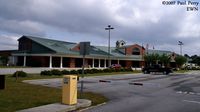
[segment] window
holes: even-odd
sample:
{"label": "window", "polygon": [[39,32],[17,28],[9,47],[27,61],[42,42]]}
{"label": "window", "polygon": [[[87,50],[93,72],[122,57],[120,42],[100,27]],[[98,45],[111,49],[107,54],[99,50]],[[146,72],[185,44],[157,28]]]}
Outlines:
{"label": "window", "polygon": [[132,53],[132,55],[140,55],[140,49],[138,48],[133,48]]}

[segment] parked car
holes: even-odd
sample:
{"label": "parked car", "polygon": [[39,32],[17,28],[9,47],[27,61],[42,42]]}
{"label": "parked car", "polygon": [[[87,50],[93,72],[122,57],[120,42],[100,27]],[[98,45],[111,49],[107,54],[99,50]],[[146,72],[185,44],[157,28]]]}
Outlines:
{"label": "parked car", "polygon": [[172,69],[168,67],[163,67],[159,65],[154,65],[152,66],[144,67],[142,70],[143,73],[146,74],[150,74],[152,72],[160,72],[167,75],[167,74],[172,73]]}
{"label": "parked car", "polygon": [[119,69],[121,68],[121,65],[119,64],[113,64],[108,68]]}

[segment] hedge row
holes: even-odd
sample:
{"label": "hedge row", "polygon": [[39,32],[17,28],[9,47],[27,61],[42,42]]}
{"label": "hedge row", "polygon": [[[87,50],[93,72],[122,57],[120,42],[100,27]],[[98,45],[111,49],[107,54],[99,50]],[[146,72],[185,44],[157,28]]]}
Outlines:
{"label": "hedge row", "polygon": [[[82,69],[67,71],[69,70],[62,70],[62,71],[55,69],[51,70],[47,70],[43,71],[42,70],[40,74],[45,76],[46,75],[50,76],[53,75],[58,75],[56,76],[62,75],[77,74],[82,74]],[[119,72],[127,72],[134,71],[130,68],[126,68],[116,69],[112,69],[108,68],[106,69],[85,69],[84,72],[86,74],[102,73],[106,73]]]}

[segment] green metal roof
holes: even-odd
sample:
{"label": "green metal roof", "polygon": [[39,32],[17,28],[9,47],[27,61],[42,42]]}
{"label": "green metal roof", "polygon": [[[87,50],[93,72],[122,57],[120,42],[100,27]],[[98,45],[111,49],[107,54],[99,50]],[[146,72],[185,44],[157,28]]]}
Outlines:
{"label": "green metal roof", "polygon": [[148,53],[151,54],[155,53],[156,54],[162,55],[163,54],[167,54],[168,55],[173,53],[170,51],[158,50],[154,50],[148,49]]}
{"label": "green metal roof", "polygon": [[57,53],[68,53],[66,54],[70,53],[74,54],[75,52],[71,50],[70,49],[74,47],[76,44],[76,43],[67,42],[61,41],[50,39],[41,38],[37,37],[29,36],[22,36],[32,40],[33,41],[42,45],[56,52]]}
{"label": "green metal roof", "polygon": [[[79,51],[72,50],[75,46],[79,45],[76,43],[61,41],[50,39],[43,38],[30,36],[23,36],[19,39],[23,38],[27,38],[47,48],[52,50],[53,51],[58,54],[64,54],[79,55]],[[137,59],[135,60],[141,59],[141,55],[125,55],[125,47],[121,48],[111,47],[111,57],[115,58],[126,59]],[[102,56],[107,57],[108,55],[108,47],[104,46],[92,46],[91,44],[90,51],[90,56]],[[173,53],[169,51],[153,50],[148,50],[148,53],[156,53],[160,54],[167,53],[165,54]]]}

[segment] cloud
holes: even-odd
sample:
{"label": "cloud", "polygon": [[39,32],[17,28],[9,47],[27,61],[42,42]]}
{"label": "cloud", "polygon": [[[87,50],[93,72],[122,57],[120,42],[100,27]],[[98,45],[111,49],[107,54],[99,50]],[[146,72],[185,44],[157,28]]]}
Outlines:
{"label": "cloud", "polygon": [[[177,5],[171,6],[162,5],[162,1],[158,0],[151,0],[149,3],[145,0],[133,0],[135,1],[127,0],[84,0],[84,2],[79,0],[30,0],[32,1],[24,0],[15,0],[17,1],[9,0],[4,1],[2,0],[0,2],[0,30],[14,34],[13,33],[21,35],[26,34],[44,36],[51,36],[53,30],[55,30],[56,35],[61,35],[56,33],[59,31],[62,32],[66,32],[66,35],[74,35],[75,40],[85,41],[84,40],[93,38],[94,44],[98,44],[98,41],[101,42],[106,39],[107,40],[107,32],[103,29],[110,23],[115,29],[111,32],[112,40],[113,40],[112,45],[114,45],[115,41],[121,39],[125,40],[129,44],[135,43],[144,44],[148,43],[157,46],[165,50],[170,50],[170,46],[176,47],[177,41],[180,40],[188,44],[190,48],[197,47],[192,44],[194,42],[200,42],[200,19],[199,21],[200,16],[199,12],[187,12],[186,7]],[[179,52],[177,48],[175,52]],[[107,41],[104,42],[106,46]],[[194,51],[194,52],[198,53],[198,51]]]}
{"label": "cloud", "polygon": [[38,36],[37,35],[41,36],[45,35],[45,33],[40,27],[41,25],[35,22],[26,20],[26,21],[9,20],[4,20],[0,18],[0,30],[13,33],[28,35],[34,35]]}
{"label": "cloud", "polygon": [[187,37],[194,38],[200,38],[200,20],[198,19],[200,16],[194,13],[187,13],[187,17],[183,18],[182,23],[179,30],[176,35],[178,35],[175,37],[180,38],[189,38]]}
{"label": "cloud", "polygon": [[1,39],[0,44],[0,50],[4,50],[17,49],[17,39],[20,37],[8,35],[0,35],[0,41]]}

